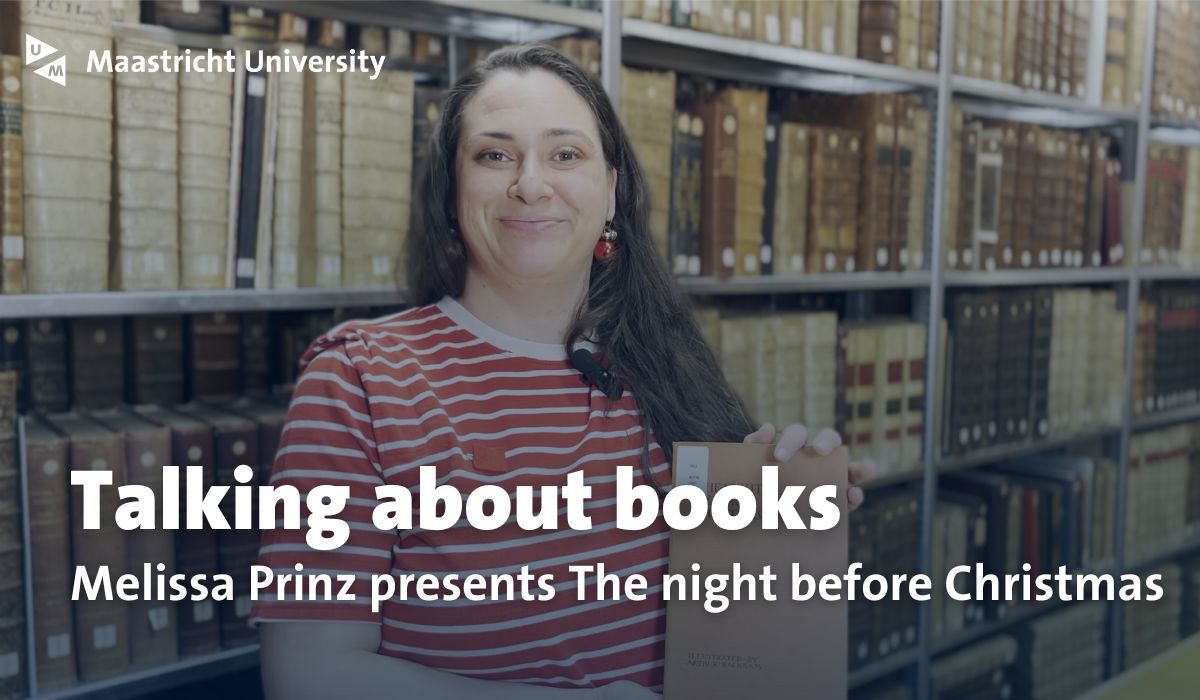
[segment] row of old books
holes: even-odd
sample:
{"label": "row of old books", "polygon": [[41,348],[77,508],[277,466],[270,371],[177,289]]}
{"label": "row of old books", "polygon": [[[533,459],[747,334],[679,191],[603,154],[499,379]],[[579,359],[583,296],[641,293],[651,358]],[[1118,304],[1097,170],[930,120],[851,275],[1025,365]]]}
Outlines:
{"label": "row of old books", "polygon": [[1016,85],[1020,87],[1080,98],[1086,96],[1088,41],[1091,19],[1091,3],[1066,0],[1024,1],[983,0],[955,4],[954,69],[956,74]]}
{"label": "row of old books", "polygon": [[261,313],[79,318],[0,322],[0,369],[17,371],[18,405],[22,411],[54,412],[111,407],[124,402],[173,404],[191,400],[222,401],[244,394],[264,395],[294,382],[300,357],[311,341],[333,325],[332,315],[319,312],[269,314]]}
{"label": "row of old books", "polygon": [[[96,411],[26,416],[24,449],[28,467],[26,486],[31,514],[29,541],[33,606],[32,630],[37,682],[41,690],[60,689],[252,643],[258,638],[248,624],[250,605],[250,566],[256,563],[260,536],[258,530],[121,530],[111,525],[119,503],[115,488],[101,496],[100,530],[83,528],[83,498],[69,484],[67,465],[84,465],[112,471],[114,487],[132,483],[162,492],[164,465],[204,465],[204,485],[236,486],[234,468],[245,463],[255,468],[258,483],[266,483],[286,413],[285,405],[267,400],[240,399],[224,405],[190,404],[169,408],[152,405]],[[158,577],[187,576],[189,591],[201,575],[209,591],[219,586],[218,574],[229,576],[232,584],[226,597],[173,601],[154,598],[136,601],[71,599],[74,571],[82,565],[92,578],[106,566],[113,581],[129,572],[153,590]],[[221,503],[222,513],[232,523],[234,512],[232,498]]]}
{"label": "row of old books", "polygon": [[701,328],[722,365],[723,372],[756,420],[781,426],[799,422],[815,427],[836,427],[855,458],[872,458],[881,475],[902,473],[917,467],[922,454],[924,415],[926,333],[925,325],[897,319],[840,323],[835,312],[790,312],[769,314],[722,312],[709,308],[697,312]]}
{"label": "row of old books", "polygon": [[772,94],[763,89],[703,86],[669,72],[624,70],[622,112],[651,191],[651,230],[675,275],[748,276],[916,269],[924,267],[927,184],[929,172],[930,114],[915,95],[873,94],[855,96]]}
{"label": "row of old books", "polygon": [[1070,131],[1024,123],[967,118],[957,105],[952,111],[950,141],[948,146],[945,235],[946,264],[949,269],[980,269],[1048,267],[1091,267],[1120,264],[1125,255],[1122,236],[1120,167],[1110,137],[1099,131]]}
{"label": "row of old books", "polygon": [[[910,575],[920,570],[919,551],[921,491],[909,485],[872,491],[859,509],[850,514],[848,524],[850,529],[849,562],[863,563],[863,575],[878,574],[890,578],[894,575]],[[851,671],[880,661],[916,646],[918,611],[916,602],[904,597],[899,600],[885,599],[872,602],[859,596],[848,603],[849,644],[848,657]]]}
{"label": "row of old books", "polygon": [[974,625],[1008,616],[1016,603],[987,600],[956,601],[946,596],[943,581],[954,566],[981,563],[985,572],[999,576],[1022,573],[1024,564],[1030,564],[1029,575],[1052,574],[1064,565],[1070,573],[1102,570],[1113,562],[1117,479],[1116,463],[1106,458],[1082,453],[1030,456],[982,468],[943,475],[939,481],[937,506],[934,513],[932,546],[934,593],[931,603],[931,638],[936,641],[951,638]]}
{"label": "row of old books", "polygon": [[1127,483],[1126,514],[1124,537],[1126,560],[1134,563],[1196,540],[1200,535],[1200,425],[1186,424],[1158,430],[1136,433],[1131,437]]}
{"label": "row of old books", "polygon": [[1139,299],[1134,361],[1134,409],[1136,413],[1147,413],[1175,408],[1200,402],[1200,362],[1194,350],[1200,346],[1200,288],[1193,284],[1170,285],[1164,284],[1155,287],[1144,297]]}
{"label": "row of old books", "polygon": [[1152,113],[1196,121],[1200,108],[1200,77],[1195,69],[1197,60],[1200,60],[1200,7],[1190,0],[1162,0],[1156,4],[1157,11],[1153,69],[1153,92],[1151,104]]}
{"label": "row of old books", "polygon": [[622,5],[623,16],[652,21],[668,25],[830,54],[853,57],[915,69],[938,70],[939,0],[626,0]]}
{"label": "row of old books", "polygon": [[16,374],[11,371],[0,371],[0,658],[5,662],[0,667],[0,698],[15,700],[27,696],[27,677],[23,661],[26,657],[26,619],[24,566],[25,552],[23,537],[20,457],[17,430]]}
{"label": "row of old books", "polygon": [[1118,309],[1116,292],[1108,290],[1034,288],[1030,289],[960,292],[947,298],[948,326],[944,389],[941,398],[943,408],[942,455],[964,455],[988,446],[1067,435],[1091,428],[1120,424],[1121,415],[1125,312]]}
{"label": "row of old books", "polygon": [[[415,129],[425,135],[436,118],[440,92],[415,93],[411,72],[383,71],[375,82],[365,73],[250,73],[243,64],[236,73],[84,73],[81,56],[68,56],[68,71],[79,75],[69,92],[38,78],[23,80],[22,134],[5,138],[5,153],[14,142],[23,142],[17,166],[4,169],[5,212],[23,210],[22,242],[5,246],[6,290],[40,292],[318,286],[394,287],[401,268],[399,254],[410,219],[415,106],[422,108]],[[113,47],[108,5],[96,5],[91,13],[72,13],[56,5],[24,3],[3,8],[21,27],[52,45],[84,44],[99,51]],[[116,52],[122,55],[160,54],[176,47],[149,42],[117,41]],[[303,53],[302,45],[279,45],[278,52]]]}
{"label": "row of old books", "polygon": [[[1152,141],[1148,144],[1145,217],[1139,263],[1145,265],[1175,265],[1194,268],[1200,266],[1200,148],[1168,145]],[[1200,16],[1200,7],[1196,12]]]}

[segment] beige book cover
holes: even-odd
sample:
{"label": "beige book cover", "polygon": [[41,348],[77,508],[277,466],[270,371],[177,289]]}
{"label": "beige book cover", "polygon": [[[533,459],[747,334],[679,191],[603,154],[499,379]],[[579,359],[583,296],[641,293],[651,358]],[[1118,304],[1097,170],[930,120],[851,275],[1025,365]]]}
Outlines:
{"label": "beige book cover", "polygon": [[841,446],[826,458],[806,447],[782,465],[773,456],[774,446],[725,443],[676,443],[674,450],[675,484],[694,483],[712,495],[719,488],[733,483],[748,487],[762,498],[762,465],[779,465],[779,486],[807,486],[796,510],[804,517],[809,490],[821,485],[837,484],[840,516],[837,526],[827,530],[761,530],[756,523],[742,530],[722,530],[709,520],[695,530],[671,532],[669,573],[691,576],[693,563],[700,563],[701,572],[731,572],[736,561],[744,572],[757,573],[769,564],[777,579],[773,588],[777,600],[734,600],[722,613],[706,613],[703,601],[668,601],[667,610],[664,693],[665,700],[733,698],[844,698],[847,692],[847,602],[828,602],[817,597],[804,603],[790,600],[793,563],[817,580],[825,574],[844,575],[848,565],[848,541],[844,494],[848,480],[847,451]]}

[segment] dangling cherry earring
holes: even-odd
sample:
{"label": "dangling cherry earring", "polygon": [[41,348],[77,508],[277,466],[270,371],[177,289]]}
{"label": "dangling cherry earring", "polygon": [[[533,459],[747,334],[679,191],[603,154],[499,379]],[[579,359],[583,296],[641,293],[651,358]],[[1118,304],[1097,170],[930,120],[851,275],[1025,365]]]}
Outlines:
{"label": "dangling cherry earring", "polygon": [[603,262],[610,260],[616,254],[616,246],[615,241],[619,235],[609,222],[602,232],[600,240],[596,244],[594,250],[594,256],[596,260]]}

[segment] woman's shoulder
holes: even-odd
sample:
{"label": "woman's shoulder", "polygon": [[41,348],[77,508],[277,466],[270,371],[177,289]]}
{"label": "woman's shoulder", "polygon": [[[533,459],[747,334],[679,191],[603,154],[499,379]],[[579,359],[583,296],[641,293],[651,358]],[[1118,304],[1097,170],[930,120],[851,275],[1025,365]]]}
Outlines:
{"label": "woman's shoulder", "polygon": [[338,324],[316,338],[301,358],[301,370],[307,367],[321,357],[332,354],[355,365],[374,357],[380,357],[397,359],[418,349],[427,338],[451,331],[454,324],[441,310],[436,303],[427,306],[413,307],[374,318],[352,319]]}

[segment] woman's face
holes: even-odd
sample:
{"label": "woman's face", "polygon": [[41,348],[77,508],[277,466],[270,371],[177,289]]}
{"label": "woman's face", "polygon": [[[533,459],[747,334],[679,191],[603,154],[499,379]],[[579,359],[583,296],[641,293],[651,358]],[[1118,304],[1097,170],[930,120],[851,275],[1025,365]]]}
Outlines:
{"label": "woman's face", "polygon": [[572,284],[587,278],[594,249],[605,223],[615,212],[616,173],[606,166],[596,123],[588,106],[565,81],[546,71],[535,70],[522,74],[507,70],[491,77],[464,108],[456,162],[459,225],[468,250],[469,271],[496,283],[519,287],[531,282]]}

